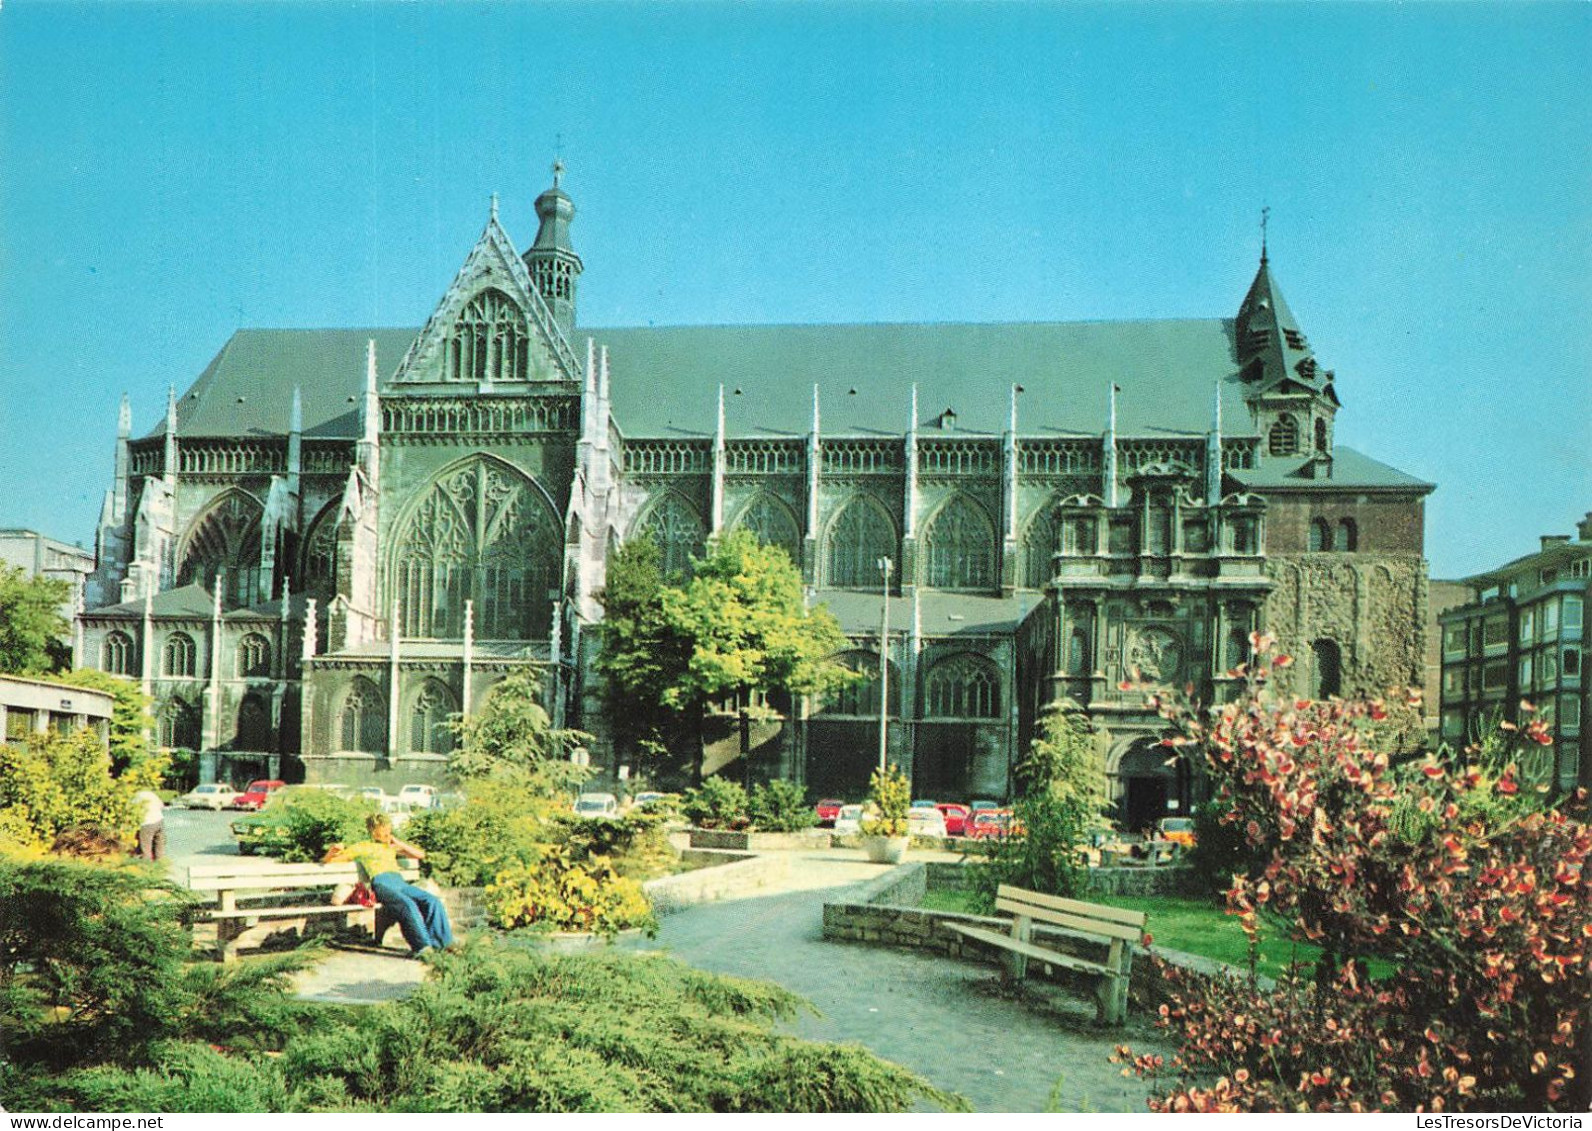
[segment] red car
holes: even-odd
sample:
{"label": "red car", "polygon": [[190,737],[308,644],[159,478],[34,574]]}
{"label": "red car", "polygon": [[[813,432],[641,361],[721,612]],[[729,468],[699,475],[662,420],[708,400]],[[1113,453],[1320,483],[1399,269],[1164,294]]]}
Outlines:
{"label": "red car", "polygon": [[816,817],[819,825],[825,827],[833,827],[838,816],[841,808],[845,803],[837,799],[824,799],[817,802],[815,808]]}
{"label": "red car", "polygon": [[284,787],[286,783],[280,780],[259,779],[249,783],[246,790],[234,797],[229,808],[258,811],[263,808],[271,794]]}
{"label": "red car", "polygon": [[985,809],[975,811],[970,815],[964,830],[964,835],[969,839],[1002,839],[1011,835],[1021,835],[1023,830],[1011,810],[995,810]]}
{"label": "red car", "polygon": [[972,811],[968,806],[956,803],[939,803],[936,807],[942,814],[945,820],[947,835],[952,836],[959,836],[964,834],[966,824]]}

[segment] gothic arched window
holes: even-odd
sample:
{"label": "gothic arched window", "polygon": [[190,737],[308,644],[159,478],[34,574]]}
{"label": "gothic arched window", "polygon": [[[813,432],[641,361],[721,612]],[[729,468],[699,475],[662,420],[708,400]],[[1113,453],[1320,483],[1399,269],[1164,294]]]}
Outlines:
{"label": "gothic arched window", "polygon": [[987,589],[995,584],[995,541],[993,528],[982,510],[965,496],[955,496],[941,509],[929,525],[923,538],[927,552],[927,584],[934,587],[956,589]]}
{"label": "gothic arched window", "polygon": [[117,630],[108,633],[103,642],[101,669],[113,674],[129,675],[133,674],[134,646],[131,637],[121,631]]}
{"label": "gothic arched window", "polygon": [[1332,548],[1336,551],[1343,552],[1350,552],[1357,549],[1357,530],[1353,519],[1345,518],[1338,523],[1333,532]]}
{"label": "gothic arched window", "polygon": [[410,712],[410,750],[415,753],[448,754],[454,749],[454,736],[448,720],[457,709],[452,694],[446,686],[434,679],[428,679],[415,699]]}
{"label": "gothic arched window", "polygon": [[271,648],[268,640],[260,633],[249,633],[240,640],[236,652],[236,673],[239,678],[249,678],[268,677],[270,673]]}
{"label": "gothic arched window", "polygon": [[1001,683],[998,669],[988,660],[970,653],[964,653],[946,659],[933,666],[926,680],[927,716],[949,718],[999,718],[1001,706]]}
{"label": "gothic arched window", "polygon": [[1299,433],[1298,423],[1292,415],[1284,413],[1280,416],[1272,426],[1268,434],[1268,445],[1269,453],[1274,456],[1292,455],[1298,451]]}
{"label": "gothic arched window", "polygon": [[1309,531],[1309,540],[1308,547],[1311,552],[1320,552],[1332,549],[1332,529],[1330,523],[1324,519],[1318,518],[1311,521]]}
{"label": "gothic arched window", "polygon": [[246,751],[269,751],[273,747],[269,709],[259,696],[251,694],[245,697],[239,708],[234,744],[234,749]]}
{"label": "gothic arched window", "polygon": [[1022,546],[1022,584],[1027,588],[1041,589],[1049,584],[1054,574],[1053,557],[1057,551],[1057,529],[1049,514],[1043,510],[1029,523]]}
{"label": "gothic arched window", "polygon": [[1312,684],[1312,697],[1318,700],[1341,694],[1341,651],[1337,643],[1330,639],[1319,639],[1312,644],[1313,659]]}
{"label": "gothic arched window", "polygon": [[734,525],[752,532],[760,543],[779,547],[785,550],[793,562],[800,562],[800,533],[795,517],[789,507],[766,491],[758,495],[741,513]]}
{"label": "gothic arched window", "polygon": [[[833,694],[824,707],[824,713],[878,718],[880,710],[879,685],[879,658],[877,653],[854,651],[845,654],[839,658],[845,666],[862,676]],[[900,682],[898,669],[895,664],[887,662],[887,676],[889,684],[889,715],[900,715]]]}
{"label": "gothic arched window", "polygon": [[336,594],[337,533],[340,504],[335,500],[315,521],[304,543],[303,558],[299,586],[304,591],[323,598]]}
{"label": "gothic arched window", "polygon": [[178,586],[197,583],[214,593],[219,576],[224,575],[223,601],[234,606],[255,603],[260,574],[260,520],[263,510],[259,502],[241,490],[231,490],[219,498],[191,526],[179,553]]}
{"label": "gothic arched window", "polygon": [[534,484],[496,461],[479,457],[440,476],[407,519],[394,556],[403,634],[410,637],[461,638],[465,600],[474,600],[474,635],[481,639],[519,640],[542,637],[550,627],[549,589],[555,585],[563,552],[559,525]]}
{"label": "gothic arched window", "polygon": [[878,589],[883,582],[878,560],[888,558],[900,565],[894,524],[882,505],[872,498],[860,495],[851,499],[831,523],[827,533],[825,546],[826,584],[831,587]]}
{"label": "gothic arched window", "polygon": [[167,638],[163,650],[162,675],[169,677],[191,677],[195,675],[196,647],[193,638],[184,632],[174,632]]}
{"label": "gothic arched window", "polygon": [[171,699],[160,711],[158,717],[158,731],[159,745],[166,748],[198,749],[201,744],[199,713],[193,706],[179,699]]}
{"label": "gothic arched window", "polygon": [[465,307],[455,324],[453,334],[448,343],[444,367],[444,380],[486,382],[521,381],[527,380],[529,340],[524,313],[516,303],[500,290],[488,289],[475,296]]}
{"label": "gothic arched window", "polygon": [[1098,551],[1096,525],[1093,518],[1085,517],[1074,517],[1064,520],[1062,535],[1062,553],[1069,555],[1095,555]]}
{"label": "gothic arched window", "polygon": [[383,698],[372,683],[363,678],[356,678],[344,701],[340,716],[340,749],[353,752],[382,753],[386,748]]}
{"label": "gothic arched window", "polygon": [[706,537],[706,527],[694,508],[673,492],[662,495],[638,526],[638,532],[653,542],[659,548],[661,569],[666,577],[690,574],[692,558],[703,554]]}

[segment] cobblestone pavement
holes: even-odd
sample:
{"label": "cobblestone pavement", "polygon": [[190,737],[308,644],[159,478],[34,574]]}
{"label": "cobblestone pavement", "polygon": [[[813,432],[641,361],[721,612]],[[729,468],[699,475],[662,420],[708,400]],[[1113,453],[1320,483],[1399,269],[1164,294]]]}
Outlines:
{"label": "cobblestone pavement", "polygon": [[1063,1111],[1144,1111],[1145,1088],[1136,1080],[1123,1078],[1108,1058],[1114,1045],[1125,1041],[1146,1052],[1155,1044],[1154,1031],[1142,1023],[1115,1030],[1092,1027],[1093,1006],[1044,994],[1027,995],[1020,1001],[1002,995],[995,968],[902,950],[826,941],[821,936],[822,902],[844,888],[879,876],[880,866],[824,857],[807,857],[797,870],[805,889],[750,899],[708,904],[665,918],[658,939],[632,944],[636,949],[659,949],[708,971],[772,980],[810,999],[822,1016],[803,1016],[794,1026],[799,1036],[859,1044],[926,1077],[937,1086],[962,1093],[977,1111],[1044,1111],[1052,1102]]}

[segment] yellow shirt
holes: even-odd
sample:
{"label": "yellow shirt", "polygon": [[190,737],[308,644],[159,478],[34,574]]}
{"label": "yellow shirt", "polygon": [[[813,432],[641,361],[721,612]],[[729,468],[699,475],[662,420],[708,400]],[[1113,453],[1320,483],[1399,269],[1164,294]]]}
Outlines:
{"label": "yellow shirt", "polygon": [[396,848],[393,844],[367,840],[345,847],[339,855],[340,859],[355,862],[364,881],[368,883],[373,878],[386,872],[398,872],[399,868]]}

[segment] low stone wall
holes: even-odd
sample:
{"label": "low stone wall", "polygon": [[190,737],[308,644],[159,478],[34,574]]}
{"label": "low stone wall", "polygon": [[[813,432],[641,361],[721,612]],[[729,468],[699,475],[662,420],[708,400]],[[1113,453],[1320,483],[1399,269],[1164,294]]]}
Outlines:
{"label": "low stone wall", "polygon": [[1201,890],[1202,879],[1193,868],[1186,866],[1119,866],[1115,867],[1093,867],[1088,870],[1092,892],[1102,895],[1133,896],[1179,895],[1192,894]]}
{"label": "low stone wall", "polygon": [[926,862],[928,888],[932,890],[947,890],[962,891],[967,889],[971,884],[970,867],[967,861],[955,863],[939,861]]}
{"label": "low stone wall", "polygon": [[690,828],[688,832],[690,848],[747,851],[791,851],[827,849],[831,846],[832,835],[826,830],[812,829],[794,833],[752,832]]}
{"label": "low stone wall", "polygon": [[[737,898],[755,894],[783,878],[791,866],[790,857],[778,854],[747,857],[744,853],[718,851],[726,863],[647,881],[643,887],[656,912],[662,916],[696,904],[728,898]],[[695,850],[700,857],[713,850]]]}

